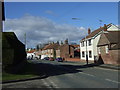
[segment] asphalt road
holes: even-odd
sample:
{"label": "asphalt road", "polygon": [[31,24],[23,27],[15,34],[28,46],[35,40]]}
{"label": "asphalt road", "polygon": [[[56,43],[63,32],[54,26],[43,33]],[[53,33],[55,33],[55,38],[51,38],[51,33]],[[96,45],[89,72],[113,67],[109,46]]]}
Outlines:
{"label": "asphalt road", "polygon": [[119,81],[118,83],[118,70],[117,70],[102,68],[95,66],[89,65],[91,66],[86,66],[84,63],[80,64],[82,63],[73,62],[75,63],[67,62],[63,62],[49,61],[37,60],[33,60],[32,63],[39,65],[38,70],[41,70],[45,72],[47,76],[46,78],[33,80],[27,81],[22,82],[12,83],[3,84],[3,88],[52,88],[50,89],[55,88],[118,88],[120,83]]}

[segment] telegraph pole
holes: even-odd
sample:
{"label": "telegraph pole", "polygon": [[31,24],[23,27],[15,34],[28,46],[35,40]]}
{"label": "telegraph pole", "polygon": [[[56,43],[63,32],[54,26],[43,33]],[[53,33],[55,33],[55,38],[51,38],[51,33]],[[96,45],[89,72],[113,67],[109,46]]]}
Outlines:
{"label": "telegraph pole", "polygon": [[24,34],[25,42],[25,50],[27,48],[26,43],[26,33]]}

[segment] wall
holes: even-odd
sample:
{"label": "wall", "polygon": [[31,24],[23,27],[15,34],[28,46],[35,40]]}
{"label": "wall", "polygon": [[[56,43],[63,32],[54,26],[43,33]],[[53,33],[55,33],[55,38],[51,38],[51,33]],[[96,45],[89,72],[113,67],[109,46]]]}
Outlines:
{"label": "wall", "polygon": [[101,34],[100,34],[94,39],[93,44],[93,54],[94,56],[92,57],[97,56],[98,56],[98,52],[97,45],[99,41]]}
{"label": "wall", "polygon": [[111,31],[120,31],[120,28],[119,30],[116,26],[112,25],[111,27],[106,30]]}
{"label": "wall", "polygon": [[107,55],[106,52],[105,46],[101,46],[100,48],[102,60],[103,60],[104,64],[120,64],[120,57],[119,56],[120,50],[109,50],[109,53]]}
{"label": "wall", "polygon": [[[91,39],[91,46],[88,46],[88,39],[87,42],[87,48],[88,56],[88,60],[94,61],[94,56],[98,56],[97,45],[100,38],[101,34],[100,34],[95,37]],[[81,58],[82,60],[86,60],[86,47],[86,43],[85,43],[83,48],[80,42],[80,46]],[[89,51],[93,52],[92,53],[92,57],[90,59],[89,56]],[[85,57],[82,57],[82,51],[84,51],[85,53]]]}
{"label": "wall", "polygon": [[3,33],[2,34],[2,61],[3,69],[9,69],[9,67],[12,67],[19,66],[17,65],[23,62],[26,61],[26,56],[25,45],[18,40],[16,36],[13,32],[5,32]]}
{"label": "wall", "polygon": [[71,58],[69,57],[74,58],[74,48],[67,44],[63,44],[65,45],[60,46],[60,57],[67,58]]}

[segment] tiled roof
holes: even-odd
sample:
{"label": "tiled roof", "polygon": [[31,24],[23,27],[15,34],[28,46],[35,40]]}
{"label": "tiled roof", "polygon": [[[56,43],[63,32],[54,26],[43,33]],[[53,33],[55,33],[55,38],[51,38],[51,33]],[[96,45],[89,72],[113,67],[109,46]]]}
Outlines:
{"label": "tiled roof", "polygon": [[75,48],[80,47],[80,45],[69,45],[72,46]]}
{"label": "tiled roof", "polygon": [[55,44],[51,44],[47,45],[43,48],[43,50],[50,49],[58,49],[58,48],[60,45],[56,43]]}
{"label": "tiled roof", "polygon": [[[99,32],[104,30],[105,27],[103,27],[105,26],[101,27],[96,30],[92,32],[87,36],[85,37],[88,38],[90,38],[94,36],[99,33]],[[108,24],[107,27],[108,28],[112,25],[110,24]],[[84,40],[85,38],[81,39]]]}
{"label": "tiled roof", "polygon": [[32,53],[36,51],[37,50],[29,50],[31,51],[27,51],[27,53]]}
{"label": "tiled roof", "polygon": [[109,43],[118,43],[120,41],[118,40],[120,36],[120,31],[111,31],[107,33],[105,33],[106,38],[109,40]]}
{"label": "tiled roof", "polygon": [[111,48],[114,49],[120,49],[120,42],[113,47]]}
{"label": "tiled roof", "polygon": [[120,42],[119,40],[120,32],[120,31],[109,31],[108,33],[104,33],[102,34],[98,43],[98,46],[109,44],[116,44]]}

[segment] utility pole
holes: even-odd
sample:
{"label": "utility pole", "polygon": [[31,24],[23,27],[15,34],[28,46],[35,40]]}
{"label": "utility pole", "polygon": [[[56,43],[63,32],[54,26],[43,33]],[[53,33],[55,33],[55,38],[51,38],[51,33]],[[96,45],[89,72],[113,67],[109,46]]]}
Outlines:
{"label": "utility pole", "polygon": [[86,47],[86,63],[88,66],[88,56],[87,45],[87,37],[85,37]]}
{"label": "utility pole", "polygon": [[25,50],[27,48],[26,41],[26,33],[24,34],[25,42]]}

